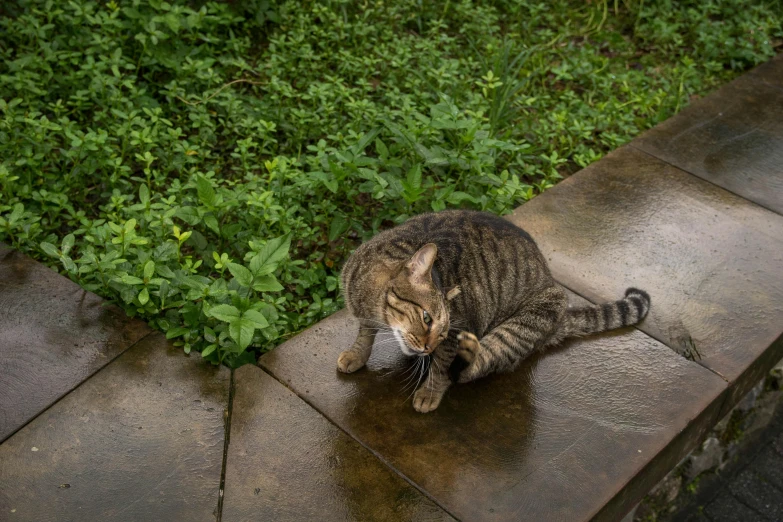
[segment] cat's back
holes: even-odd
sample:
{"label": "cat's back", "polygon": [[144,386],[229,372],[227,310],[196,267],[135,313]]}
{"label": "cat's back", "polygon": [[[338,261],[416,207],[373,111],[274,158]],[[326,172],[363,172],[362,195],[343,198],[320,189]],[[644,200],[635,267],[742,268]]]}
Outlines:
{"label": "cat's back", "polygon": [[504,246],[510,243],[535,245],[534,241],[526,232],[509,221],[496,215],[485,212],[468,210],[445,210],[438,212],[421,214],[413,217],[392,229],[381,232],[360,246],[352,256],[355,260],[367,256],[380,257],[395,261],[407,259],[426,243],[435,243],[441,249],[451,250],[450,246],[457,247],[460,251],[478,249],[485,250],[489,245]]}
{"label": "cat's back", "polygon": [[414,217],[392,230],[393,236],[384,239],[388,241],[403,240],[416,243],[420,246],[429,242],[441,243],[448,240],[460,243],[465,247],[472,245],[485,245],[488,240],[518,242],[533,243],[532,239],[526,232],[509,221],[497,215],[485,212],[469,210],[446,210],[438,212],[422,214]]}

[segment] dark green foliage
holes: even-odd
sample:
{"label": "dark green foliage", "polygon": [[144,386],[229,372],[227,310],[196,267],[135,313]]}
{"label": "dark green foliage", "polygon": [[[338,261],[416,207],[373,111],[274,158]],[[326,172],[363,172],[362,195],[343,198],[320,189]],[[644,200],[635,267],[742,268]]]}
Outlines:
{"label": "dark green foliage", "polygon": [[677,111],[690,99],[771,56],[782,35],[779,4],[724,2],[535,2],[304,1],[200,2],[137,0],[123,2],[11,0],[0,8],[0,240],[59,267],[84,287],[118,302],[129,314],[142,316],[188,350],[199,350],[209,361],[239,365],[340,307],[337,273],[345,257],[363,239],[416,213],[450,207],[469,207],[504,213]]}

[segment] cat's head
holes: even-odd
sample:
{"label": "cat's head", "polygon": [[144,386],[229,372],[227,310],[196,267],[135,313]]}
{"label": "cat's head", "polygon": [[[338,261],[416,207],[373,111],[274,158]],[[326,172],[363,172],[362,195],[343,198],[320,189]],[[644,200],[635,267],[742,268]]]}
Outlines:
{"label": "cat's head", "polygon": [[414,254],[388,283],[383,308],[385,318],[404,354],[423,356],[431,353],[447,337],[450,326],[449,310],[446,302],[460,293],[458,287],[445,291],[439,288],[433,279],[432,270],[437,254],[436,244],[430,243],[425,245]]}

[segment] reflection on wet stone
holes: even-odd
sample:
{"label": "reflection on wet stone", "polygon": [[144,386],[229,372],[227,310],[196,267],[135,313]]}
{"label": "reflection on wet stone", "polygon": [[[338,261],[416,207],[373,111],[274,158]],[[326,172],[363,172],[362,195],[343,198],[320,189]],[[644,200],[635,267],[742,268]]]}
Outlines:
{"label": "reflection on wet stone", "polygon": [[567,287],[596,302],[614,299],[630,285],[648,289],[653,302],[649,315],[638,328],[738,385],[739,397],[761,377],[755,364],[763,357],[783,357],[783,277],[783,217],[680,170],[632,147],[621,148],[516,210],[509,219],[526,229],[536,240],[550,264],[554,277]]}
{"label": "reflection on wet stone", "polygon": [[227,368],[215,368],[169,344],[161,334],[152,334],[127,351],[101,371],[70,393],[0,445],[0,520],[13,509],[15,521],[106,520],[127,521],[150,520],[211,520],[218,501],[225,428],[223,419],[228,403],[230,372]]}
{"label": "reflection on wet stone", "polygon": [[349,520],[366,521],[429,520],[453,520],[450,516],[387,467],[370,452],[337,428],[295,395],[259,368],[247,366],[235,371],[235,387],[223,509],[223,520]]}
{"label": "reflection on wet stone", "polygon": [[719,89],[716,93],[697,101],[674,117],[648,131],[632,142],[634,146],[684,170],[727,189],[776,212],[783,214],[783,89],[783,59],[778,57]]}
{"label": "reflection on wet stone", "polygon": [[129,318],[117,307],[109,306],[97,296],[83,290],[75,283],[27,257],[0,244],[0,367],[0,442],[28,422],[36,415],[146,335],[151,331],[143,322]]}
{"label": "reflection on wet stone", "polygon": [[[337,354],[352,342],[359,325],[345,312],[338,313],[261,358],[259,363],[313,406],[420,487],[457,518],[472,520],[583,520],[604,512],[609,519],[631,506],[674,465],[715,419],[726,384],[712,373],[679,357],[665,346],[635,330],[627,329],[573,343],[532,358],[511,374],[497,375],[450,389],[437,411],[423,415],[414,411],[404,389],[406,362],[397,347],[377,345],[366,368],[348,376],[336,371]],[[670,447],[669,442],[677,437],[682,441]]]}

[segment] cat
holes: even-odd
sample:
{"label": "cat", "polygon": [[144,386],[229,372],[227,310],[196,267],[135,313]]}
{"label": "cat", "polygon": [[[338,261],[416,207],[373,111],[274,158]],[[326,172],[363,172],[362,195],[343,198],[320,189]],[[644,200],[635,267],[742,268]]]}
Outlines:
{"label": "cat", "polygon": [[544,258],[534,241],[525,231],[499,216],[483,212],[463,210],[448,210],[419,215],[394,228],[382,232],[358,247],[345,264],[340,276],[346,307],[360,322],[359,335],[351,347],[338,356],[338,371],[353,373],[366,365],[377,335],[387,335],[388,339],[379,345],[397,344],[406,356],[430,358],[429,370],[423,384],[413,395],[413,409],[423,413],[436,410],[452,381],[465,383],[495,372],[509,372],[533,352],[555,346],[568,337],[587,335],[638,323],[647,315],[651,301],[647,292],[633,288],[626,290],[624,298],[608,304],[569,308],[566,292],[552,277]]}

